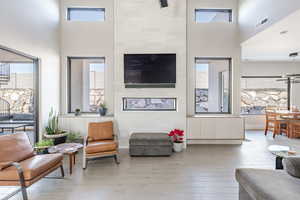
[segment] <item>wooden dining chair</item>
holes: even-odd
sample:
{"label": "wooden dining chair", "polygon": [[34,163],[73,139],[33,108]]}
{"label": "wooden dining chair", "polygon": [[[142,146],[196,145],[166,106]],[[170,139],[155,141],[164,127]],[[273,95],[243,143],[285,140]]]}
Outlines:
{"label": "wooden dining chair", "polygon": [[265,108],[265,112],[275,112],[277,108],[277,107],[272,106],[268,106]]}
{"label": "wooden dining chair", "polygon": [[290,123],[290,132],[289,130],[290,134],[289,137],[292,138],[299,138],[300,136],[300,120],[292,120]]}
{"label": "wooden dining chair", "polygon": [[275,136],[284,132],[284,133],[288,134],[288,126],[286,121],[285,120],[281,120],[276,112],[270,111],[266,111],[266,120],[265,131],[265,135],[267,135],[268,131],[272,131],[273,133],[273,138],[275,138]]}

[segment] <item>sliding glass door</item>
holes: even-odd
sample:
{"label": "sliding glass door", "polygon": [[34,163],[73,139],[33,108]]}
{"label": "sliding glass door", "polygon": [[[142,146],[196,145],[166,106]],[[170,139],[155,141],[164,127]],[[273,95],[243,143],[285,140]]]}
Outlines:
{"label": "sliding glass door", "polygon": [[32,57],[29,57],[18,52],[14,52],[13,50],[1,47],[0,50],[0,134],[13,134],[22,131],[27,132],[32,142],[37,141],[38,119],[38,60]]}

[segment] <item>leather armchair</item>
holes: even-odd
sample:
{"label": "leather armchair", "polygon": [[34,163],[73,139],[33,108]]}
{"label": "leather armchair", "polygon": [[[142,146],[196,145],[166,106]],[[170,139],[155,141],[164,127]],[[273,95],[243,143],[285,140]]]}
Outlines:
{"label": "leather armchair", "polygon": [[26,189],[28,187],[55,170],[59,168],[61,169],[62,176],[64,176],[63,163],[63,155],[59,154],[55,154],[35,155],[34,150],[32,146],[26,133],[20,133],[16,134],[0,136],[0,186],[20,186],[22,187],[10,196],[12,196],[21,190],[24,200],[28,200]]}
{"label": "leather armchair", "polygon": [[109,157],[113,156],[114,157],[117,164],[119,164],[118,138],[118,134],[114,134],[113,122],[112,121],[108,121],[106,122],[89,123],[88,132],[88,136],[85,138],[83,152],[83,169],[86,169],[88,160],[90,159],[102,157]]}

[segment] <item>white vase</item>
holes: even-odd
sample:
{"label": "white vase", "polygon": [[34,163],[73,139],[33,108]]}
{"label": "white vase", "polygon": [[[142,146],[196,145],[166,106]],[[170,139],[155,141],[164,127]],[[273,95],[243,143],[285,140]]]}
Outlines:
{"label": "white vase", "polygon": [[182,152],[184,143],[173,143],[173,148],[175,152]]}

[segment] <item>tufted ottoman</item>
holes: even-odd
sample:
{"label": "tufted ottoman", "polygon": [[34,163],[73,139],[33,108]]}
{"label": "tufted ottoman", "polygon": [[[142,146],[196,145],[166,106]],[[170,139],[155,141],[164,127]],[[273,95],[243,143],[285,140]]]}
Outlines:
{"label": "tufted ottoman", "polygon": [[130,156],[170,156],[172,153],[173,144],[172,140],[168,135],[167,133],[133,133],[130,138],[129,141],[129,148]]}

